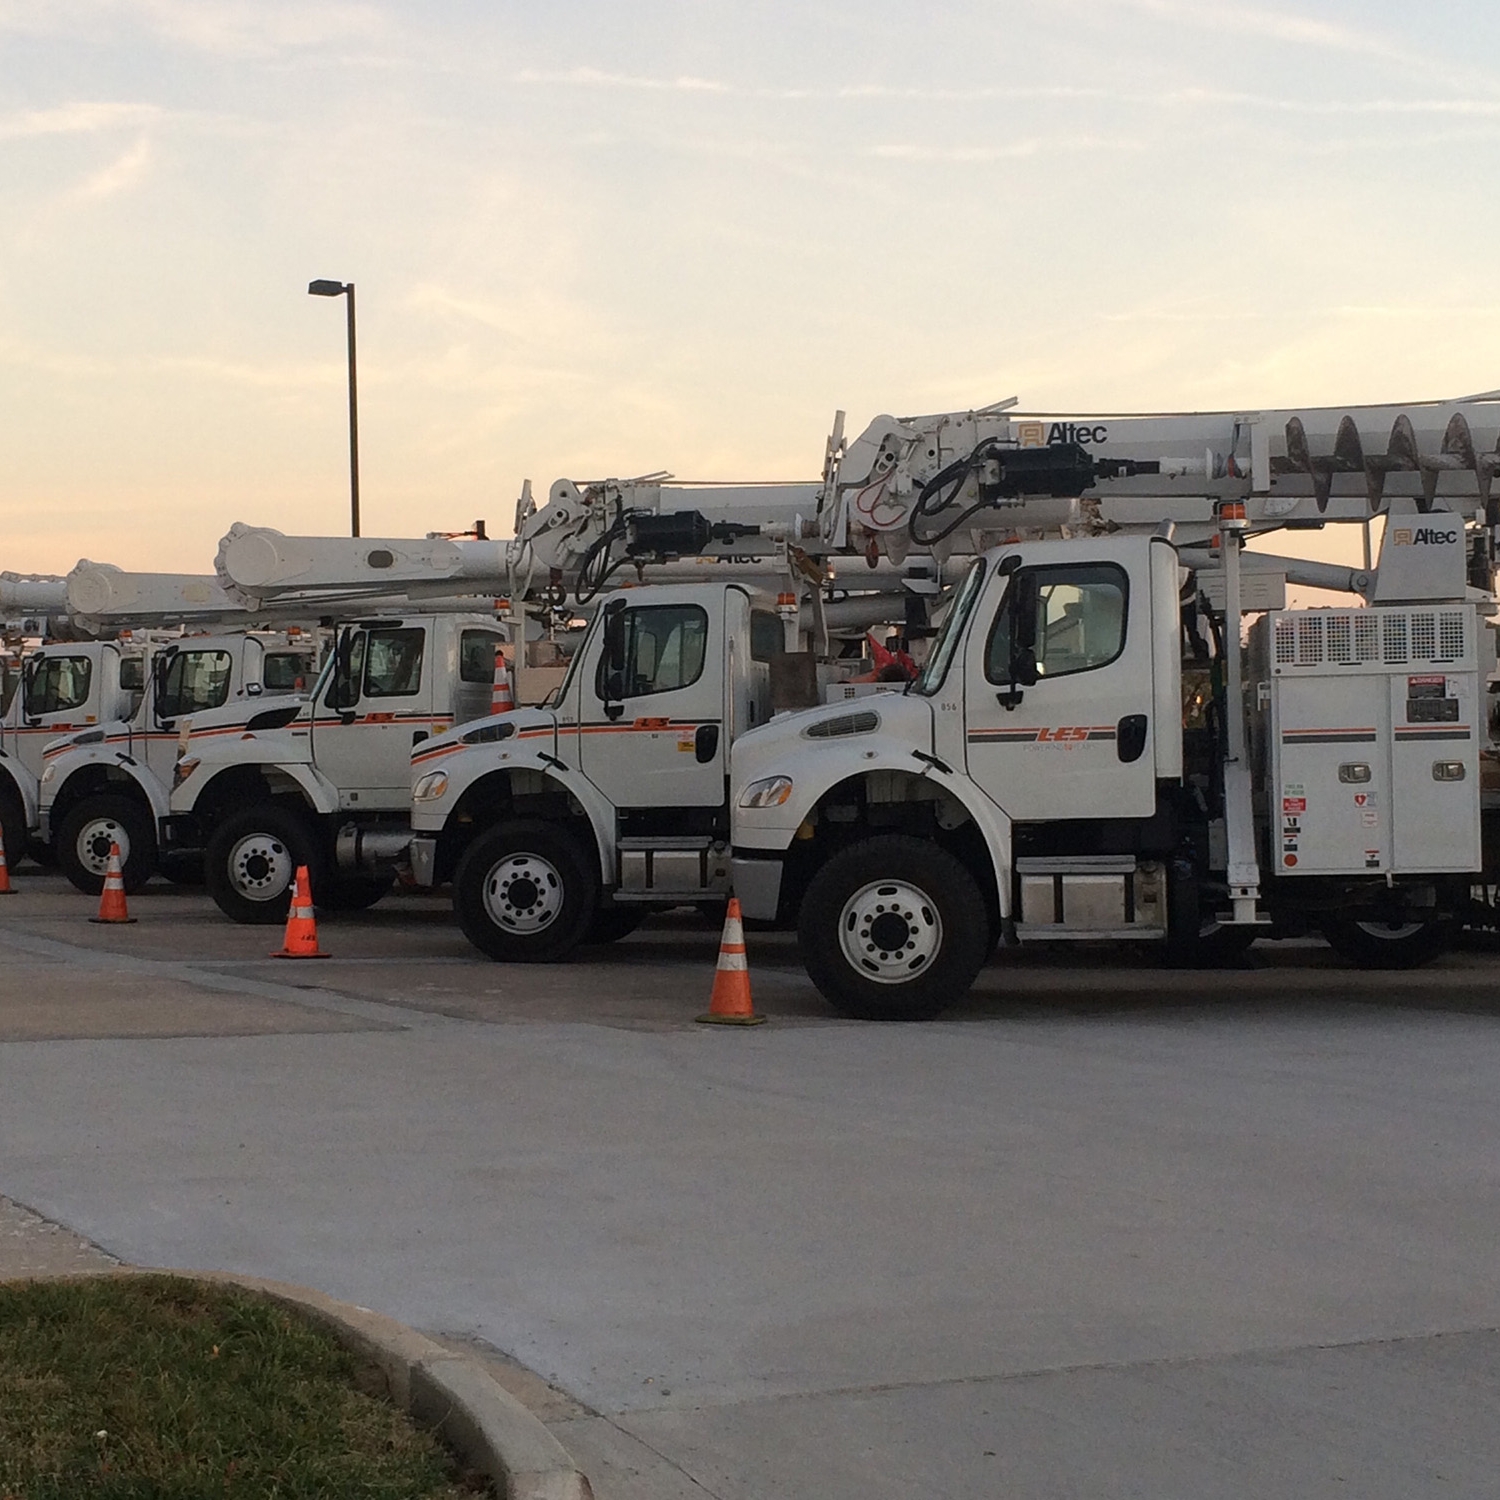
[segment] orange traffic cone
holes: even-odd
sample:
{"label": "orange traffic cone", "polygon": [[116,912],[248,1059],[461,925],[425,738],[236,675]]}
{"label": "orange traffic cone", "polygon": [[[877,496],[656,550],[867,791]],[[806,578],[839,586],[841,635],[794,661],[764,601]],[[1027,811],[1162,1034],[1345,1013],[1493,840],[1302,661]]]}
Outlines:
{"label": "orange traffic cone", "polygon": [[0,828],[0,895],[15,893],[11,885],[6,858],[3,833],[3,828]]}
{"label": "orange traffic cone", "polygon": [[280,958],[325,958],[331,956],[319,950],[308,868],[303,865],[297,867],[292,898],[285,931],[283,948],[269,955]]}
{"label": "orange traffic cone", "polygon": [[129,923],[137,921],[128,915],[119,846],[117,842],[112,842],[97,916],[88,920],[102,924]]}
{"label": "orange traffic cone", "polygon": [[763,1023],[766,1018],[755,1014],[753,1009],[740,906],[737,898],[731,898],[728,905],[712,992],[709,1011],[696,1019],[699,1023],[749,1026]]}
{"label": "orange traffic cone", "polygon": [[511,711],[515,706],[508,664],[501,650],[496,647],[491,709],[492,715]]}

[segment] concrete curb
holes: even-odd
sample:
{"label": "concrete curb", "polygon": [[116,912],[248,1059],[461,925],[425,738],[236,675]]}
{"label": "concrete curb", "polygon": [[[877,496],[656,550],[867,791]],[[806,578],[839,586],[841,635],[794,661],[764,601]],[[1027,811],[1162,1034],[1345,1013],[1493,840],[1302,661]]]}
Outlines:
{"label": "concrete curb", "polygon": [[[373,1362],[384,1374],[392,1399],[420,1425],[434,1431],[470,1466],[491,1478],[503,1500],[594,1500],[590,1482],[542,1422],[491,1377],[479,1363],[386,1316],[297,1285],[227,1273],[129,1267],[87,1274],[108,1275],[163,1275],[249,1290],[311,1318],[352,1352]],[[78,1280],[78,1274],[20,1279]]]}

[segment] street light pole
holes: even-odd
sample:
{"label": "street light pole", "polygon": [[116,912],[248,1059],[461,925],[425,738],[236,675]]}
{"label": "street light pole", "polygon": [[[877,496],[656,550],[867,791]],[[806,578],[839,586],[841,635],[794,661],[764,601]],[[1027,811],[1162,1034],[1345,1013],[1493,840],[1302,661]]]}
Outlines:
{"label": "street light pole", "polygon": [[347,297],[347,336],[351,511],[351,536],[360,537],[360,525],[357,394],[355,284],[322,279],[310,282],[308,289],[310,295],[329,297],[342,296]]}

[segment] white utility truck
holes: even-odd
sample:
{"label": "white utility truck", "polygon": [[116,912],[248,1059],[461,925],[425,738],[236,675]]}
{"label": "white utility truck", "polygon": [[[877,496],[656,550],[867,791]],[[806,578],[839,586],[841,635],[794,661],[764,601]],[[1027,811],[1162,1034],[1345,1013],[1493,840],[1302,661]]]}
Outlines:
{"label": "white utility truck", "polygon": [[412,750],[412,866],[417,883],[428,886],[452,879],[455,911],[469,940],[494,959],[524,961],[561,959],[580,944],[624,937],[651,908],[723,901],[729,893],[727,778],[730,745],[737,734],[769,719],[771,662],[786,642],[775,599],[736,582],[645,586],[608,595],[548,707],[517,710],[438,736]]}
{"label": "white utility truck", "polygon": [[128,641],[47,643],[30,650],[21,665],[19,678],[0,723],[0,816],[8,862],[17,862],[40,835],[39,783],[45,763],[45,746],[61,734],[131,717],[144,689],[143,647]]}
{"label": "white utility truck", "polygon": [[388,890],[409,841],[410,757],[414,748],[450,727],[490,713],[497,653],[507,637],[493,617],[475,613],[376,617],[345,622],[306,700],[269,708],[229,734],[209,715],[193,715],[173,770],[169,809],[158,824],[162,851],[203,851],[205,884],[223,913],[242,923],[271,923],[284,919],[296,866],[309,867],[315,899],[327,908],[368,906]]}
{"label": "white utility truck", "polygon": [[[1355,962],[1403,966],[1432,957],[1469,912],[1471,889],[1486,868],[1478,759],[1489,747],[1484,685],[1494,668],[1495,403],[1490,399],[1396,410],[1020,422],[910,494],[908,532],[927,539],[993,514],[984,469],[1035,442],[1070,450],[1079,500],[1098,518],[1163,520],[1154,537],[1086,524],[1082,535],[997,546],[970,564],[920,676],[904,696],[786,716],[739,739],[732,754],[733,881],[747,917],[796,922],[805,965],[824,995],[844,1014],[881,1019],[928,1017],[966,991],[1000,935],[1012,940],[1146,939],[1188,959],[1267,935],[1318,930]],[[1344,588],[1367,597],[1365,608],[1285,610],[1281,574],[1240,551],[1247,532],[1383,516],[1380,568],[1346,568]],[[1204,454],[1153,512],[1141,493],[1158,488],[1189,442]],[[1241,619],[1258,611],[1245,663]]]}
{"label": "white utility truck", "polygon": [[[54,738],[45,747],[37,798],[37,838],[52,850],[61,869],[78,890],[97,894],[103,883],[112,844],[119,846],[126,890],[137,890],[159,869],[170,876],[188,865],[158,859],[157,823],[168,814],[174,764],[189,724],[201,739],[233,739],[298,703],[317,673],[316,637],[296,631],[193,635],[146,646],[129,708]],[[38,678],[38,688],[84,669],[87,657],[57,653],[49,659],[57,664]]]}

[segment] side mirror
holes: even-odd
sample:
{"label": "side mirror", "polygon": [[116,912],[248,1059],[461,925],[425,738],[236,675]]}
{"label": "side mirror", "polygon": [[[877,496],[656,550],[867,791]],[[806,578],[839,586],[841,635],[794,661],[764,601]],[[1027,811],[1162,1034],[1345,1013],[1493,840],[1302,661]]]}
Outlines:
{"label": "side mirror", "polygon": [[626,665],[625,605],[623,600],[615,600],[606,606],[604,630],[604,658],[606,677],[623,675]]}
{"label": "side mirror", "polygon": [[335,665],[329,688],[327,702],[336,709],[344,709],[354,702],[357,696],[353,690],[352,675],[353,631],[345,628],[341,633],[335,646]]}
{"label": "side mirror", "polygon": [[616,719],[622,714],[625,689],[627,654],[625,604],[623,600],[616,600],[605,606],[603,649],[599,682],[599,691],[606,717]]}

